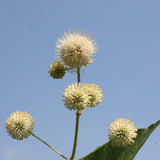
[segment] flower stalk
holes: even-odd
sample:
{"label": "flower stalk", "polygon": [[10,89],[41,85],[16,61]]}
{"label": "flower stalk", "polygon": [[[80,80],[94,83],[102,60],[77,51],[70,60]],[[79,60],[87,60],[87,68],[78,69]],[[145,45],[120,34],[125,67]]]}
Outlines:
{"label": "flower stalk", "polygon": [[29,132],[30,135],[31,133],[31,135],[39,140],[50,148],[58,154],[63,158],[67,160],[70,160],[67,158],[62,154],[55,149],[46,142],[34,134],[35,133]]}
{"label": "flower stalk", "polygon": [[77,145],[78,134],[79,124],[80,114],[77,114],[76,117],[76,123],[75,136],[73,149],[71,158],[69,159],[71,160],[75,160],[75,157]]}
{"label": "flower stalk", "polygon": [[78,83],[80,83],[80,68],[78,68],[77,71]]}
{"label": "flower stalk", "polygon": [[[77,145],[78,136],[79,122],[80,116],[81,114],[82,113],[77,111],[76,116],[76,125],[75,132],[74,143],[73,148],[72,155],[70,159],[71,160],[75,160],[75,157]],[[80,83],[80,67],[79,69],[78,67],[77,72],[78,83]]]}

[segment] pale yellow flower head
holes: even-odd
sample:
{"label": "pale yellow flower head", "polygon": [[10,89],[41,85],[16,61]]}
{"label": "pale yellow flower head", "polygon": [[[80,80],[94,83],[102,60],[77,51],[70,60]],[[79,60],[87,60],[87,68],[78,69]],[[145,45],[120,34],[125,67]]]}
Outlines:
{"label": "pale yellow flower head", "polygon": [[6,126],[7,131],[12,138],[19,140],[23,140],[23,138],[28,138],[29,134],[30,135],[29,133],[33,131],[34,126],[34,122],[31,116],[31,115],[26,112],[23,112],[17,111],[13,113],[12,113],[8,119],[7,119],[5,124]]}
{"label": "pale yellow flower head", "polygon": [[97,105],[102,102],[103,97],[102,90],[97,86],[99,85],[91,84],[86,84],[76,83],[68,86],[68,88],[66,88],[63,94],[64,99],[63,100],[65,103],[65,107],[66,105],[68,109],[72,110],[76,110],[80,111],[86,108],[91,107],[95,107]]}
{"label": "pale yellow flower head", "polygon": [[125,119],[121,118],[119,119],[117,119],[113,122],[111,124],[109,128],[109,138],[116,146],[121,147],[125,147],[134,143],[134,140],[132,139],[136,138],[137,134],[137,128],[136,128],[134,123],[130,123],[130,120]]}
{"label": "pale yellow flower head", "polygon": [[100,103],[102,102],[103,98],[102,89],[100,89],[98,85],[92,83],[90,84],[83,84],[82,86],[86,91],[88,94],[89,98],[88,107],[94,107]]}
{"label": "pale yellow flower head", "polygon": [[64,35],[62,37],[57,40],[56,46],[56,50],[55,50],[58,56],[63,60],[64,64],[68,66],[73,69],[75,68],[79,68],[83,66],[87,66],[87,64],[93,63],[93,58],[92,60],[93,55],[98,49],[98,48],[95,41],[88,33],[81,31],[74,31],[71,33],[72,32],[64,33]]}
{"label": "pale yellow flower head", "polygon": [[65,102],[65,106],[69,109],[71,110],[75,110],[80,111],[86,108],[87,107],[89,98],[87,92],[82,88],[80,82],[79,84],[77,83],[73,84],[72,84],[67,87],[69,88],[66,88],[63,94],[64,99],[62,100]]}

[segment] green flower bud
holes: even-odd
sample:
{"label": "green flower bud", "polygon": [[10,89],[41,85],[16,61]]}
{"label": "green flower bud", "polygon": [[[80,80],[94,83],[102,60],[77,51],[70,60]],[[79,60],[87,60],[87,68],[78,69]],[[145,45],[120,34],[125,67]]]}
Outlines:
{"label": "green flower bud", "polygon": [[57,59],[54,63],[49,66],[50,68],[51,69],[47,72],[51,74],[49,75],[55,79],[62,79],[64,76],[66,72],[66,66],[58,60]]}

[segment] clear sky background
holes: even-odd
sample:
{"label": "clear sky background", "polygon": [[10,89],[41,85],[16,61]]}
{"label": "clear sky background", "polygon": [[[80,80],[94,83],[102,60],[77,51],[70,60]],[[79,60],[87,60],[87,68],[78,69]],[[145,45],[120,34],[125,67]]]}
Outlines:
{"label": "clear sky background", "polygon": [[[75,113],[66,109],[62,100],[62,95],[65,88],[72,83],[77,82],[76,75],[67,73],[63,80],[54,80],[48,75],[49,65],[54,62],[55,58],[54,46],[57,38],[70,29],[73,30],[74,28],[88,32],[96,38],[99,47],[99,51],[94,58],[94,63],[85,68],[81,76],[81,83],[93,83],[98,84],[103,91],[104,97],[103,102],[94,109],[89,109],[85,111],[81,117],[80,122],[78,145],[76,157],[77,159],[82,157],[89,153],[99,146],[108,141],[108,126],[117,118],[124,118],[129,119],[136,124],[137,128],[144,128],[160,119],[160,15],[160,0],[58,0],[1,0],[0,4],[0,105],[1,109],[0,114],[0,160],[61,160],[62,158],[32,136],[22,141],[18,141],[13,139],[6,133],[5,124],[6,119],[15,111],[26,111],[32,115],[35,123],[34,133],[46,141],[66,156],[70,157],[72,150],[74,136],[75,118]],[[155,130],[143,147],[138,153],[134,160],[159,160],[160,154],[160,127]]]}

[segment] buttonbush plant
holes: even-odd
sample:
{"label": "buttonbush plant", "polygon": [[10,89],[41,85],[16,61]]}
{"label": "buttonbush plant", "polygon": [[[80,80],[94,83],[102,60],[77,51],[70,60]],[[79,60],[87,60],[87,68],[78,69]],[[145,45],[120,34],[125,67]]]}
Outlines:
{"label": "buttonbush plant", "polygon": [[[102,89],[96,84],[92,83],[82,84],[81,81],[81,69],[94,62],[92,58],[98,50],[97,44],[95,40],[91,35],[86,32],[75,30],[73,32],[69,31],[69,32],[63,34],[61,38],[58,38],[55,46],[56,58],[55,62],[49,66],[49,70],[48,72],[53,79],[62,79],[67,73],[71,74],[74,72],[77,76],[77,82],[74,82],[68,86],[64,89],[63,98],[64,104],[69,111],[76,112],[76,117],[75,134],[72,153],[69,158],[65,156],[50,145],[46,142],[33,133],[34,126],[34,122],[30,114],[26,112],[17,111],[11,114],[11,116],[5,121],[6,129],[9,135],[13,138],[18,140],[22,140],[32,135],[50,148],[58,154],[64,159],[69,160],[75,160],[78,136],[78,132],[80,117],[86,109],[94,108],[103,101],[103,96]],[[99,147],[89,154],[79,159],[80,160],[132,160],[151,134],[160,124],[160,120],[155,123],[151,124],[148,128],[138,129],[135,124],[128,119],[122,118],[117,118],[109,127],[108,135],[110,140]]]}

